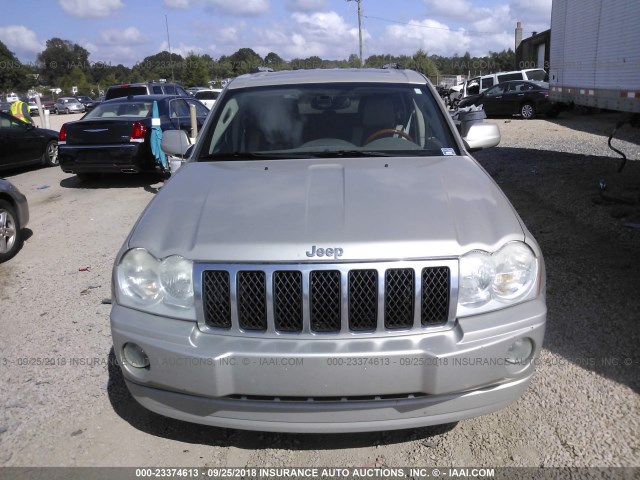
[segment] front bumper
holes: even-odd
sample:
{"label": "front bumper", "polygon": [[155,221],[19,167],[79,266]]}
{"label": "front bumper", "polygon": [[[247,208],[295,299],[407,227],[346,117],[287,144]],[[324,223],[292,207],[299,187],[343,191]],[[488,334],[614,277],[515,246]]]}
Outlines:
{"label": "front bumper", "polygon": [[[134,398],[146,408],[166,416],[192,422],[224,427],[268,431],[309,432],[352,432],[409,428],[452,422],[502,409],[520,397],[529,383],[542,344],[546,315],[545,299],[541,298],[511,308],[459,320],[451,330],[391,337],[377,336],[359,336],[311,339],[246,337],[202,333],[195,322],[162,318],[115,305],[111,313],[114,348],[128,387]],[[509,364],[504,359],[511,345],[521,338],[529,338],[533,345],[533,352],[528,362],[518,365]],[[123,346],[132,341],[143,348],[151,362],[148,369],[135,368],[123,359]]]}

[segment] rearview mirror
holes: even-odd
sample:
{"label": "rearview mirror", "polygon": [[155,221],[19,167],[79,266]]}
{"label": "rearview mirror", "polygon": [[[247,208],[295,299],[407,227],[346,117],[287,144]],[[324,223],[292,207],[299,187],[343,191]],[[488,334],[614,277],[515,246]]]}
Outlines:
{"label": "rearview mirror", "polygon": [[163,132],[161,147],[165,154],[178,157],[184,157],[191,146],[189,139],[185,131],[181,130],[168,130]]}
{"label": "rearview mirror", "polygon": [[463,139],[466,149],[470,151],[475,151],[496,146],[500,143],[500,132],[498,126],[493,123],[477,123],[470,126],[466,135]]}

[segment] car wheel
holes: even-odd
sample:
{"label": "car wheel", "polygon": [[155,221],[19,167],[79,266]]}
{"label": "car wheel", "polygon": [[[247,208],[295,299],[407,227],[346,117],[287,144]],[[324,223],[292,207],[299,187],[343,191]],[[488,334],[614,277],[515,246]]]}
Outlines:
{"label": "car wheel", "polygon": [[20,248],[23,239],[17,215],[14,207],[6,201],[0,199],[0,263],[8,260],[14,256]]}
{"label": "car wheel", "polygon": [[66,115],[70,114],[70,110],[68,108],[64,110],[66,111],[64,112]]}
{"label": "car wheel", "polygon": [[521,115],[524,119],[533,119],[535,116],[535,108],[533,104],[529,103],[524,103],[521,107],[520,111]]}
{"label": "car wheel", "polygon": [[59,165],[58,152],[58,144],[56,140],[51,140],[46,146],[45,150],[43,154],[43,164],[47,166],[55,166]]}

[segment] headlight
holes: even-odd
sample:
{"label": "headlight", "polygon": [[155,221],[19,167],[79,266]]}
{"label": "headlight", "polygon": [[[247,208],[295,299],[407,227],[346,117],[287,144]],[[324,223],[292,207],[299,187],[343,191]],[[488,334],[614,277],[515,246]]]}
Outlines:
{"label": "headlight", "polygon": [[160,261],[143,248],[136,248],[125,253],[116,267],[116,289],[118,302],[123,305],[161,315],[194,319],[193,263],[180,256],[170,256]]}
{"label": "headlight", "polygon": [[458,316],[469,315],[500,308],[506,304],[516,303],[530,298],[536,294],[535,286],[538,279],[538,260],[529,246],[522,242],[510,242],[498,251],[492,254],[481,251],[474,251],[464,255],[460,259],[460,274],[458,304]]}

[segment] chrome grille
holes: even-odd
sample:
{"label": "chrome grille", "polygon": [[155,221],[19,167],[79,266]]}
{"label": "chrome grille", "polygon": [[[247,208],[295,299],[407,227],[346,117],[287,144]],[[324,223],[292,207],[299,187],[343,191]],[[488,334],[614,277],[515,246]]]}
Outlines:
{"label": "chrome grille", "polygon": [[385,286],[385,327],[390,329],[410,327],[413,323],[414,311],[414,271],[411,269],[390,269],[386,271]]}
{"label": "chrome grille", "polygon": [[281,333],[285,334],[308,335],[361,333],[393,335],[412,330],[453,325],[457,295],[457,260],[441,260],[437,261],[416,261],[340,264],[244,265],[218,265],[196,264],[194,268],[195,288],[199,324],[205,330],[260,335]]}
{"label": "chrome grille", "polygon": [[243,271],[238,273],[237,279],[238,283],[237,291],[238,293],[238,314],[240,327],[247,330],[266,330],[267,324],[266,304],[265,275],[263,271]]}
{"label": "chrome grille", "polygon": [[332,332],[339,331],[341,326],[341,275],[339,271],[335,271],[313,270],[310,275],[310,296],[311,318],[311,329],[315,332]]}
{"label": "chrome grille", "polygon": [[377,270],[351,270],[349,273],[349,326],[352,331],[360,331],[375,330],[377,323],[377,311],[378,281]]}
{"label": "chrome grille", "polygon": [[227,271],[205,271],[203,274],[203,292],[205,320],[208,325],[223,328],[230,328],[231,324],[229,274]]}
{"label": "chrome grille", "polygon": [[302,331],[303,323],[302,275],[300,271],[275,271],[273,280],[275,329],[279,331],[288,332],[298,332]]}
{"label": "chrome grille", "polygon": [[443,267],[431,267],[422,269],[422,310],[421,321],[424,326],[446,322],[449,310],[449,295],[450,273],[449,268]]}

